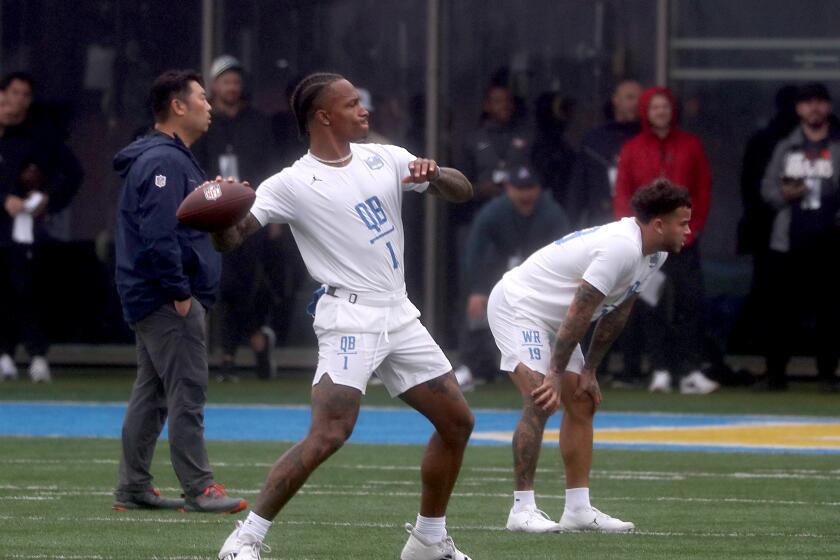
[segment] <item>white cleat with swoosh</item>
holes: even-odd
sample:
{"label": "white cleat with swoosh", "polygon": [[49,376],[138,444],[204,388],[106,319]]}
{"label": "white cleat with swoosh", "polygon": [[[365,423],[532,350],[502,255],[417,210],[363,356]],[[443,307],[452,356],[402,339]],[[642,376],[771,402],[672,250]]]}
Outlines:
{"label": "white cleat with swoosh", "polygon": [[631,522],[626,522],[608,515],[593,507],[573,510],[565,509],[559,523],[560,532],[588,531],[618,533],[632,532],[636,526]]}

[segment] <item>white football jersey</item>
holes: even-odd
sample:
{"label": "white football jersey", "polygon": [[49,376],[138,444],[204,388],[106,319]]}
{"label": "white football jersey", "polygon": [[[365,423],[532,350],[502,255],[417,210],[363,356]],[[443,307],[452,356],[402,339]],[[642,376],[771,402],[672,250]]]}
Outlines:
{"label": "white football jersey", "polygon": [[511,306],[526,317],[540,320],[556,331],[565,317],[582,280],[586,281],[606,296],[592,317],[593,321],[612,311],[630,296],[641,291],[647,281],[661,268],[667,256],[665,251],[646,256],[642,252],[641,231],[633,218],[625,218],[616,222],[571,233],[533,253],[524,263],[508,272],[501,280],[506,298]]}
{"label": "white football jersey", "polygon": [[405,190],[424,192],[429,183],[403,184],[401,179],[409,174],[408,164],[417,158],[406,150],[395,146],[371,144],[350,144],[353,157],[345,167],[333,167],[319,162],[307,153],[292,165],[265,180],[258,188],[251,212],[263,226],[270,223],[288,223],[310,275],[320,283],[360,292],[405,292],[403,249],[404,233],[401,217],[402,196]]}

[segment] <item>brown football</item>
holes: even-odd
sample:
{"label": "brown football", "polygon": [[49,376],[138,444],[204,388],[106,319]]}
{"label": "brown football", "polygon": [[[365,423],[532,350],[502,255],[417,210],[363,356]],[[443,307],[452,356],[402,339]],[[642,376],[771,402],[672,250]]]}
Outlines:
{"label": "brown football", "polygon": [[197,188],[184,199],[177,210],[176,216],[179,221],[189,227],[202,231],[211,232],[223,230],[236,224],[246,216],[255,199],[255,192],[250,186],[237,182],[222,181],[218,182],[212,181]]}

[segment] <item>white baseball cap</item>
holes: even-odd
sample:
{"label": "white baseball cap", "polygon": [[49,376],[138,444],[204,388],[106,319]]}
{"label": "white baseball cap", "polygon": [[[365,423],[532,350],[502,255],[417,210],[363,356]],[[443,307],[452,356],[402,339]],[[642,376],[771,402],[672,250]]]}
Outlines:
{"label": "white baseball cap", "polygon": [[215,80],[222,74],[227,71],[232,70],[242,71],[243,69],[241,62],[235,57],[226,54],[218,57],[212,62],[210,72],[211,80]]}

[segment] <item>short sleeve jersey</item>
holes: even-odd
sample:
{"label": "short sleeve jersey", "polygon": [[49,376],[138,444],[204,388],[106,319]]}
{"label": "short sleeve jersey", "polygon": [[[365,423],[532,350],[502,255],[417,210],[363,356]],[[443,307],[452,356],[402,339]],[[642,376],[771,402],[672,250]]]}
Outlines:
{"label": "short sleeve jersey", "polygon": [[641,291],[645,284],[664,263],[668,253],[659,252],[646,256],[642,253],[641,231],[633,218],[625,218],[619,221],[571,233],[533,253],[524,263],[505,274],[502,280],[506,298],[514,309],[526,317],[540,320],[553,330],[557,330],[567,314],[580,283],[584,280],[606,296],[593,315],[593,321],[612,311],[629,297]]}
{"label": "short sleeve jersey", "polygon": [[405,291],[403,260],[404,232],[401,217],[402,193],[407,190],[422,192],[428,188],[428,183],[402,184],[402,178],[409,174],[408,164],[417,158],[403,148],[388,145],[366,144],[350,144],[353,157],[345,167],[326,166],[307,154],[279,173],[268,178],[258,187],[251,211],[260,224],[288,223],[311,276],[320,283],[361,292],[391,293]]}

